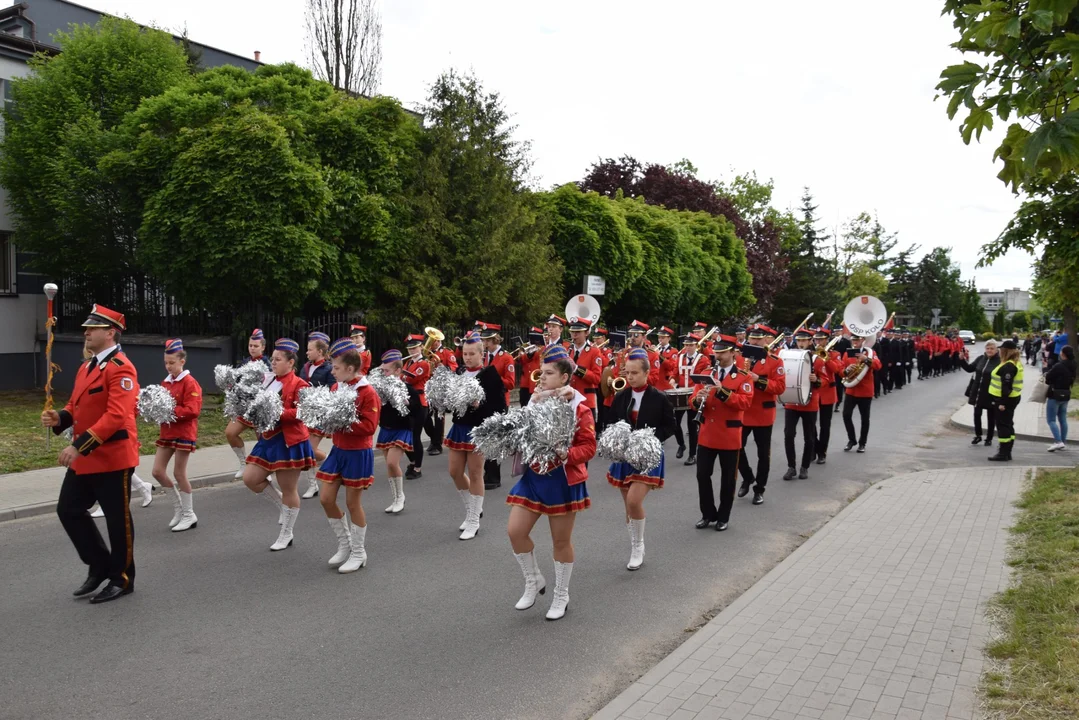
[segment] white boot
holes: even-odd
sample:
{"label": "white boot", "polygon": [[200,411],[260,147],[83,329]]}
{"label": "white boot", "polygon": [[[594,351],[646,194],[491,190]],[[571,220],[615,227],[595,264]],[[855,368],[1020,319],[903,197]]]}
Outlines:
{"label": "white boot", "polygon": [[183,507],[178,486],[175,483],[169,490],[171,491],[174,510],[174,514],[169,523],[169,527],[170,529],[176,526],[181,520],[183,513]]}
{"label": "white boot", "polygon": [[95,505],[93,510],[90,513],[90,517],[95,518],[104,518],[104,513],[99,505]]}
{"label": "white boot", "polygon": [[480,518],[484,496],[473,495],[469,495],[469,510],[467,515],[464,529],[459,537],[460,540],[468,540],[472,539],[477,535],[480,528]]}
{"label": "white boot", "polygon": [[515,554],[525,578],[525,588],[524,593],[514,607],[518,610],[525,610],[531,608],[535,603],[537,596],[545,593],[545,580],[535,561],[534,552]]}
{"label": "white boot", "polygon": [[306,490],[302,496],[303,499],[308,499],[317,496],[319,492],[319,481],[314,476],[314,471],[309,469],[302,472],[301,477],[306,478],[308,482],[308,485]]}
{"label": "white boot", "polygon": [[365,544],[366,526],[360,527],[351,523],[351,553],[347,561],[338,568],[338,572],[344,574],[353,572],[366,565],[367,559]]}
{"label": "white boot", "polygon": [[631,519],[629,523],[631,531],[631,554],[627,569],[632,571],[640,568],[644,561],[645,550],[644,543],[644,539],[645,519]]}
{"label": "white boot", "polygon": [[404,484],[404,477],[398,477],[393,479],[395,486],[395,500],[391,510],[392,513],[396,514],[401,512],[404,508],[405,503]]}
{"label": "white boot", "polygon": [[285,507],[282,501],[282,497],[279,491],[272,485],[268,485],[263,492],[258,494],[262,497],[273,504],[278,511],[278,524],[283,524],[285,515]]}
{"label": "white boot", "polygon": [[177,525],[172,528],[172,532],[181,532],[191,528],[197,527],[198,518],[193,511],[193,494],[181,492],[179,494],[183,510],[182,516]]}
{"label": "white boot", "polygon": [[329,524],[338,540],[338,548],[335,554],[329,559],[328,564],[333,565],[339,565],[347,560],[351,553],[351,537],[349,531],[347,518],[343,517],[341,518],[328,518]]}
{"label": "white boot", "polygon": [[141,507],[145,508],[151,504],[153,500],[153,489],[152,485],[144,481],[134,472],[132,472],[130,484],[132,490],[136,491],[141,495],[142,499]]}
{"label": "white boot", "polygon": [[285,506],[284,510],[285,516],[285,522],[283,523],[277,539],[274,544],[270,547],[271,551],[278,551],[286,549],[292,545],[294,537],[293,530],[300,508],[294,508]]}
{"label": "white boot", "polygon": [[[279,501],[282,497],[282,495],[280,487],[276,480],[276,475],[272,473],[266,478],[269,483],[269,487],[275,490]],[[284,524],[286,519],[286,507],[284,506],[283,501],[278,503],[279,509],[279,513],[278,524]]]}
{"label": "white boot", "polygon": [[396,512],[395,508],[397,507],[398,499],[398,494],[396,478],[389,476],[388,481],[391,487],[391,491],[392,499],[390,505],[385,510],[386,513],[392,513]]}
{"label": "white boot", "polygon": [[242,479],[246,463],[246,455],[245,447],[242,446],[238,448],[234,447],[231,448],[239,463],[239,467],[234,476],[234,479]]}
{"label": "white boot", "polygon": [[468,520],[468,513],[470,512],[471,502],[471,494],[469,490],[465,489],[458,489],[459,495],[464,505],[466,513],[466,517],[459,527],[459,531],[464,531]]}
{"label": "white boot", "polygon": [[546,620],[557,620],[563,617],[567,611],[569,600],[568,587],[574,563],[563,563],[555,561],[556,584],[554,589],[552,603],[546,615]]}

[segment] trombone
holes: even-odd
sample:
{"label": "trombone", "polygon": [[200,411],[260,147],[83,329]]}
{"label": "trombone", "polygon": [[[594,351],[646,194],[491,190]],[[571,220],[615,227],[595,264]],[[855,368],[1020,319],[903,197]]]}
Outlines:
{"label": "trombone", "polygon": [[523,345],[519,347],[511,353],[511,357],[517,360],[522,353],[529,355],[533,354],[538,348],[536,345],[529,343],[530,344]]}

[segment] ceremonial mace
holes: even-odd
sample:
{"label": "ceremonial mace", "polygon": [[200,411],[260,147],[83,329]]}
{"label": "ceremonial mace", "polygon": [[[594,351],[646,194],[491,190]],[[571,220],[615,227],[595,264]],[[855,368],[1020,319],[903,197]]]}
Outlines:
{"label": "ceremonial mace", "polygon": [[[46,355],[47,377],[45,388],[45,402],[44,411],[49,411],[53,409],[52,388],[52,379],[55,371],[60,371],[60,367],[52,362],[51,358],[54,335],[54,328],[56,321],[54,314],[54,299],[59,287],[53,283],[48,283],[44,285],[43,291],[47,298],[47,315],[46,324],[47,342],[45,351]],[[46,428],[46,449],[50,449],[51,429]]]}

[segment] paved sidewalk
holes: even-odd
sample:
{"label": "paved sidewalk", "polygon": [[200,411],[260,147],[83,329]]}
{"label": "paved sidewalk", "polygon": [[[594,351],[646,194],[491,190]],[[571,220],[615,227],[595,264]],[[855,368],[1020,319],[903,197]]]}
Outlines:
{"label": "paved sidewalk", "polygon": [[[1053,442],[1053,437],[1046,420],[1046,404],[1028,402],[1031,390],[1041,376],[1040,368],[1025,365],[1024,370],[1025,375],[1022,399],[1015,413],[1015,421],[1016,437],[1020,440]],[[973,406],[965,404],[950,418],[953,424],[963,428],[973,430]],[[1079,432],[1073,432],[1068,440],[1069,445],[1079,445]],[[1079,425],[1073,418],[1070,424]]]}
{"label": "paved sidewalk", "polygon": [[824,527],[692,637],[594,716],[594,720],[629,718],[795,720],[857,718],[867,720],[939,719],[970,720],[978,716],[975,692],[983,666],[982,648],[989,633],[984,614],[987,601],[1009,583],[1005,561],[1008,532],[1028,467],[930,471],[895,477],[872,486]]}

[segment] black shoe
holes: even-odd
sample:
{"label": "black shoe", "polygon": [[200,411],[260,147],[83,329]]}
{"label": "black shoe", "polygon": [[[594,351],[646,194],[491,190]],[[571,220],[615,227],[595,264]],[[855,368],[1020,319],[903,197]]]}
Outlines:
{"label": "black shoe", "polygon": [[107,579],[107,575],[98,575],[91,572],[81,586],[73,592],[73,596],[77,597],[81,597],[96,591],[101,584]]}
{"label": "black shoe", "polygon": [[709,525],[716,521],[703,516],[694,526],[698,529],[706,529]]}
{"label": "black shoe", "polygon": [[715,527],[715,531],[720,532],[725,531],[728,527],[728,522],[717,522]]}
{"label": "black shoe", "polygon": [[90,604],[98,604],[108,602],[133,592],[133,583],[129,583],[126,589],[114,583],[110,583],[100,592],[90,599]]}
{"label": "black shoe", "polygon": [[826,462],[826,453],[823,453],[819,454],[816,460],[816,464],[820,465],[824,465]]}
{"label": "black shoe", "polygon": [[866,446],[863,444],[859,444],[859,445],[856,452],[859,453],[865,453],[866,451]]}
{"label": "black shoe", "polygon": [[410,465],[406,471],[405,478],[410,479],[416,479],[422,477],[422,472],[418,469]]}
{"label": "black shoe", "polygon": [[684,462],[684,465],[688,466],[697,464],[696,463],[696,456],[691,454]]}
{"label": "black shoe", "polygon": [[971,444],[973,445],[977,445],[983,441],[981,440],[983,440],[981,436],[975,436]]}
{"label": "black shoe", "polygon": [[1002,450],[998,450],[998,451],[995,455],[988,457],[988,461],[1012,461],[1011,455],[1006,453]]}
{"label": "black shoe", "polygon": [[737,496],[740,498],[746,496],[753,482],[752,480],[748,480],[742,482],[737,492]]}
{"label": "black shoe", "polygon": [[484,486],[488,490],[497,488],[501,487],[500,481],[485,481]]}
{"label": "black shoe", "polygon": [[798,479],[806,479],[809,477],[808,472],[808,468],[805,467],[800,469],[798,476]]}
{"label": "black shoe", "polygon": [[853,448],[854,448],[856,444],[854,441],[850,441],[844,448],[844,452],[848,452]]}
{"label": "black shoe", "polygon": [[984,445],[988,447],[992,446],[992,438],[986,438],[984,441]]}
{"label": "black shoe", "polygon": [[682,459],[684,455],[685,451],[685,447],[683,446],[679,446],[676,453],[676,459]]}
{"label": "black shoe", "polygon": [[838,413],[837,414],[841,412],[841,408],[839,405],[839,403],[837,403],[837,407],[835,408],[834,413]]}
{"label": "black shoe", "polygon": [[428,456],[432,456],[441,455],[443,451],[441,447],[430,447],[427,451]]}
{"label": "black shoe", "polygon": [[788,481],[795,479],[797,474],[795,468],[791,466],[784,475],[782,479]]}
{"label": "black shoe", "polygon": [[759,505],[763,504],[764,500],[762,492],[755,492],[752,501],[752,505]]}

